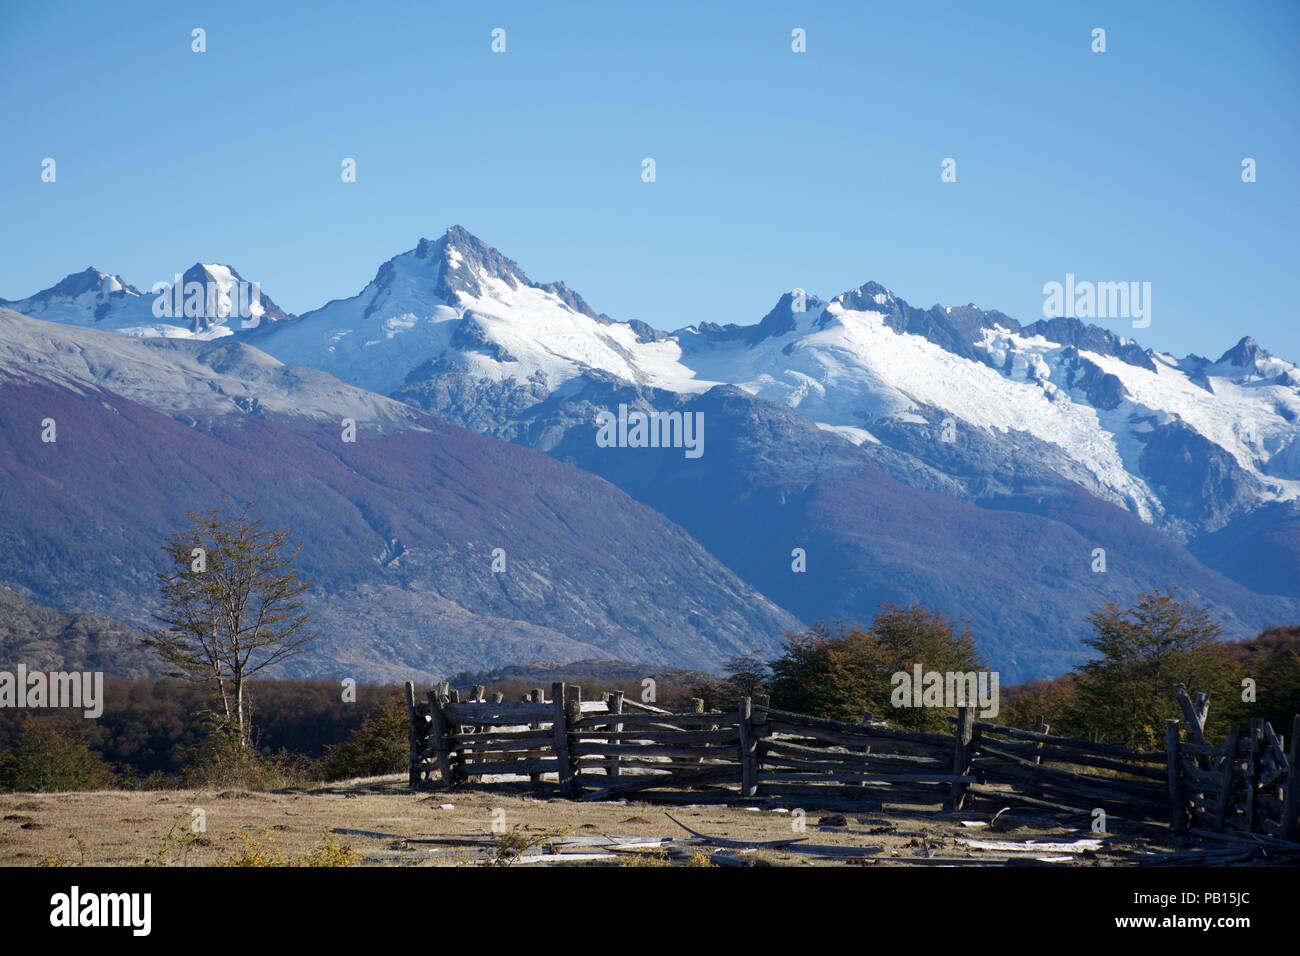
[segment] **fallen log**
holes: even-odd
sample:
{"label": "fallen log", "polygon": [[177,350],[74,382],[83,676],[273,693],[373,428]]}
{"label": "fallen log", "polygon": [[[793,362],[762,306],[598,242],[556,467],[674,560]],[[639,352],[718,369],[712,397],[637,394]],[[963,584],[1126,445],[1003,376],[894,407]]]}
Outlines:
{"label": "fallen log", "polygon": [[1066,842],[1051,842],[998,840],[997,841],[959,838],[957,842],[975,849],[1014,852],[1060,854],[1065,853],[1077,854],[1102,850],[1103,840],[1087,838]]}
{"label": "fallen log", "polygon": [[770,848],[783,847],[798,843],[806,842],[807,837],[799,837],[768,841],[756,841],[734,840],[726,838],[711,836],[695,830],[675,818],[670,814],[665,813],[668,819],[696,838],[712,845],[730,848]]}

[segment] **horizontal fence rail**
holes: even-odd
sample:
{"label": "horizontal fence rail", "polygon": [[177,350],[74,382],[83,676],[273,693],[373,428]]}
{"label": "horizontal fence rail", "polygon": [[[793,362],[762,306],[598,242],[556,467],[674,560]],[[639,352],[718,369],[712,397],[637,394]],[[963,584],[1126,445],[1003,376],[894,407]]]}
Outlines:
{"label": "horizontal fence rail", "polygon": [[1300,717],[1296,718],[1288,743],[1262,720],[1215,746],[1204,740],[1207,698],[1175,688],[1185,720],[1167,722],[1164,750],[1145,750],[1052,734],[1042,720],[1034,731],[976,720],[973,708],[958,708],[951,734],[910,730],[867,719],[854,724],[770,708],[766,696],[742,700],[736,711],[707,711],[697,698],[685,712],[671,712],[625,698],[621,690],[584,702],[580,687],[555,682],[549,699],[537,688],[520,701],[486,700],[483,686],[472,687],[466,700],[444,682],[417,701],[413,683],[407,683],[411,788],[528,780],[537,788],[554,788],[572,800],[595,800],[632,796],[667,802],[777,801],[806,806],[880,808],[885,803],[943,807],[950,811],[986,804],[1105,815],[1144,824],[1168,825],[1176,834],[1192,828],[1241,831],[1297,842],[1298,786],[1290,786],[1300,738]]}

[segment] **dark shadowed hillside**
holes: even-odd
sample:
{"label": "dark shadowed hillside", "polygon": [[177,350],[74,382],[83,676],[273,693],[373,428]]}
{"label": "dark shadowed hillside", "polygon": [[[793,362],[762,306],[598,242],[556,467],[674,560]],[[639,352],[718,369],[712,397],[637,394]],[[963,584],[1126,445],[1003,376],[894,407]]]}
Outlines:
{"label": "dark shadowed hillside", "polygon": [[138,631],[103,615],[92,613],[65,613],[33,603],[8,587],[0,586],[0,669],[12,670],[19,662],[31,670],[54,671],[102,671],[125,677],[143,677],[158,673],[160,669],[156,657],[141,643]]}

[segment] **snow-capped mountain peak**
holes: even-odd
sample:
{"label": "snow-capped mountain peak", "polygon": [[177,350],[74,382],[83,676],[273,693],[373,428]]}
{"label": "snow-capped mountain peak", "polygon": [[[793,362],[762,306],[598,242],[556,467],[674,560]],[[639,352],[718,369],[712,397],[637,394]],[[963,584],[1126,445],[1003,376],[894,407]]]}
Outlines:
{"label": "snow-capped mountain peak", "polygon": [[1222,364],[1227,363],[1237,367],[1246,368],[1254,368],[1260,357],[1268,357],[1268,353],[1260,349],[1253,337],[1245,336],[1232,348],[1226,351],[1220,358],[1216,364]]}
{"label": "snow-capped mountain peak", "polygon": [[435,243],[422,238],[415,253],[436,254],[440,257],[439,289],[446,294],[461,292],[474,297],[483,295],[485,279],[496,279],[512,289],[531,284],[520,267],[493,247],[483,242],[459,225],[451,226]]}
{"label": "snow-capped mountain peak", "polygon": [[884,286],[874,281],[869,281],[854,289],[850,290],[835,297],[832,301],[839,304],[844,309],[860,311],[867,306],[886,306],[895,300],[894,294]]}
{"label": "snow-capped mountain peak", "polygon": [[82,325],[100,324],[120,310],[132,311],[145,302],[148,298],[116,274],[106,273],[91,266],[80,272],[70,274],[52,286],[23,299],[11,301],[0,299],[0,305],[39,318]]}
{"label": "snow-capped mountain peak", "polygon": [[1245,336],[1214,363],[1200,366],[1202,374],[1223,376],[1243,385],[1250,382],[1265,381],[1286,387],[1295,387],[1300,384],[1297,365],[1274,356],[1263,348],[1251,336]]}
{"label": "snow-capped mountain peak", "polygon": [[[262,289],[260,282],[248,280],[232,266],[226,264],[197,262],[180,276],[180,296],[176,296],[174,280],[171,289],[173,318],[188,318],[198,338],[205,331],[213,335],[230,334],[257,330],[264,333],[275,323],[292,320],[294,316],[280,308]],[[202,295],[202,309],[197,316],[187,300]],[[179,316],[174,314],[177,301],[183,305],[185,311]],[[164,296],[168,290],[159,290]]]}
{"label": "snow-capped mountain peak", "polygon": [[233,267],[218,263],[196,263],[181,273],[175,273],[148,286],[148,292],[135,288],[119,276],[92,268],[70,275],[49,288],[19,301],[0,300],[0,306],[37,318],[147,338],[152,337],[212,339],[293,318],[261,291],[259,284],[246,281]]}
{"label": "snow-capped mountain peak", "polygon": [[93,293],[103,297],[116,292],[139,295],[138,291],[128,285],[120,276],[103,272],[93,267],[88,267],[82,272],[71,274],[49,289],[37,295],[49,298],[65,297],[73,298],[86,293]]}
{"label": "snow-capped mountain peak", "polygon": [[421,239],[414,248],[387,261],[364,289],[352,298],[334,301],[270,335],[260,346],[287,362],[322,368],[358,385],[387,393],[397,390],[417,368],[493,382],[533,382],[547,392],[587,370],[602,370],[631,382],[687,388],[689,373],[674,362],[680,351],[666,336],[642,324],[616,322],[598,313],[564,283],[536,283],[514,262],[461,227],[453,226],[437,240]]}

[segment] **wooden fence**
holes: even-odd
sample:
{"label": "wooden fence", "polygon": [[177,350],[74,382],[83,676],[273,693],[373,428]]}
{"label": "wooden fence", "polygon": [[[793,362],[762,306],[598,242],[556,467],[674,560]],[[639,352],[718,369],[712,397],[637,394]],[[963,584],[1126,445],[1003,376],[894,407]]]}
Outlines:
{"label": "wooden fence", "polygon": [[1258,719],[1252,721],[1247,732],[1235,730],[1219,745],[1208,744],[1203,731],[1209,704],[1204,693],[1191,698],[1181,684],[1175,692],[1185,718],[1186,740],[1180,739],[1177,721],[1168,721],[1165,746],[1169,756],[1170,801],[1173,811],[1171,822],[1176,831],[1200,826],[1218,832],[1237,830],[1289,841],[1300,841],[1297,818],[1300,807],[1300,779],[1295,775],[1300,737],[1300,715],[1294,718],[1288,751],[1269,723]]}
{"label": "wooden fence", "polygon": [[1299,786],[1290,786],[1300,732],[1300,716],[1290,736],[1290,751],[1265,721],[1215,747],[1203,737],[1208,700],[1176,688],[1186,721],[1168,721],[1164,750],[1143,750],[1052,734],[1044,722],[1032,731],[977,720],[973,709],[959,707],[952,734],[908,730],[877,721],[843,722],[772,709],[765,697],[743,700],[734,712],[706,712],[698,699],[685,712],[671,712],[626,699],[620,691],[583,702],[580,688],[556,682],[548,700],[538,688],[521,701],[486,700],[483,686],[472,688],[466,699],[443,683],[417,702],[413,684],[408,683],[411,788],[481,782],[487,777],[528,778],[535,787],[555,787],[569,799],[593,800],[633,795],[662,802],[776,801],[806,807],[880,807],[884,802],[959,810],[973,805],[1022,806],[1167,825],[1177,834],[1191,827],[1241,830],[1280,840],[1300,841],[1296,820]]}
{"label": "wooden fence", "polygon": [[1111,818],[1141,820],[1170,820],[1167,758],[1164,751],[1148,751],[1049,734],[1046,727],[1033,731],[978,722],[974,723],[973,770],[985,786],[1005,785],[997,797],[1006,801],[1055,810],[1094,812],[1101,809]]}

